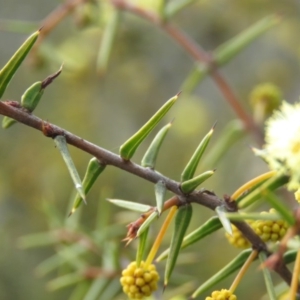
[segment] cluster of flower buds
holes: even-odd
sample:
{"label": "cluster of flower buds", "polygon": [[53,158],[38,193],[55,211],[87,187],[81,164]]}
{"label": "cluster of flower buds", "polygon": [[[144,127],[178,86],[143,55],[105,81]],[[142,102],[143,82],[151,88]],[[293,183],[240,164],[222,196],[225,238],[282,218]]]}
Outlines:
{"label": "cluster of flower buds", "polygon": [[[281,240],[282,238],[285,234],[288,228],[288,223],[282,220],[278,220],[274,221],[270,220],[258,220],[253,223],[252,227],[256,233],[256,234],[260,236],[262,240],[266,242],[271,241],[275,242]],[[270,211],[268,212],[264,212],[260,213],[263,215],[267,215],[269,213],[276,213],[276,209],[270,209]]]}
{"label": "cluster of flower buds", "polygon": [[[238,248],[249,248],[251,245],[249,241],[244,237],[242,233],[236,226],[232,225],[232,235],[230,235],[227,231],[225,235],[229,242],[229,243]],[[249,221],[247,222],[251,227],[251,223],[253,223],[253,221]]]}
{"label": "cluster of flower buds", "polygon": [[[275,242],[280,241],[285,234],[288,228],[288,222],[281,220],[258,220],[254,221],[249,221],[247,222],[261,239],[266,242],[270,241]],[[231,244],[238,248],[246,248],[250,247],[250,243],[248,241],[236,227],[232,224],[232,231],[233,231],[232,235],[226,233],[226,237]],[[274,214],[277,211],[274,209],[270,209],[269,212],[261,212],[262,215]]]}
{"label": "cluster of flower buds", "polygon": [[155,266],[151,263],[149,266],[145,266],[145,263],[142,261],[138,267],[137,262],[131,262],[126,269],[122,271],[122,276],[120,280],[124,293],[127,294],[130,299],[142,299],[151,295],[157,288],[157,283],[159,279],[159,276]]}

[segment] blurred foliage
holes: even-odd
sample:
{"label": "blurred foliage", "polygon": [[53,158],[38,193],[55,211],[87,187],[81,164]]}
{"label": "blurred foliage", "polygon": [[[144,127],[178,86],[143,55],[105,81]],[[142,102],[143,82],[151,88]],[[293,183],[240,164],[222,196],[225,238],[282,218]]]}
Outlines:
{"label": "blurred foliage", "polygon": [[[87,198],[88,205],[80,207],[71,219],[66,218],[74,198],[72,181],[53,142],[27,127],[17,124],[8,130],[0,130],[0,236],[1,240],[0,265],[0,299],[97,299],[102,292],[100,299],[124,299],[123,295],[115,296],[120,286],[116,273],[135,257],[136,242],[126,248],[120,241],[126,234],[126,225],[137,218],[138,214],[119,209],[106,202],[106,198],[128,199],[156,206],[153,185],[114,168],[109,168],[100,177]],[[195,65],[188,54],[157,27],[143,19],[124,11],[118,20],[117,29],[111,39],[111,51],[105,68],[99,68],[99,51],[114,10],[108,1],[83,2],[50,31],[41,42],[35,52],[17,72],[2,99],[18,100],[30,85],[54,72],[64,63],[63,73],[45,92],[35,114],[117,154],[120,145],[143,125],[168,98],[176,93]],[[188,34],[205,49],[213,51],[217,47],[267,15],[279,13],[284,17],[281,23],[253,42],[220,70],[250,113],[248,99],[254,85],[270,81],[278,86],[286,99],[298,99],[300,74],[299,2],[290,0],[242,1],[194,1],[173,17],[172,22]],[[220,139],[223,127],[236,117],[209,75],[191,94],[183,93],[168,116],[175,119],[158,156],[156,164],[158,171],[178,181],[182,170],[202,138],[217,119],[218,123],[210,147]],[[221,232],[217,232],[217,238],[209,236],[181,253],[165,299],[181,299],[179,295],[190,293],[202,282],[215,273],[238,253],[229,246]],[[44,21],[63,2],[42,0],[10,1],[0,0],[0,65],[3,66],[28,35],[42,26]],[[210,154],[208,149],[199,167],[217,168],[217,172],[204,186],[220,195],[230,194],[243,183],[266,169],[259,159],[254,158],[247,144],[256,145],[250,136],[238,141],[215,165],[206,165],[205,160]],[[246,299],[259,299],[265,289],[255,267],[239,287]],[[188,232],[192,231],[214,214],[200,206],[195,208]],[[72,157],[82,178],[90,158],[87,154],[70,147]],[[160,10],[162,1],[137,1],[131,1],[155,12]],[[81,281],[85,271],[100,271],[106,271],[96,280]],[[133,161],[140,162],[147,148],[146,142],[137,151]],[[162,223],[160,218],[148,233],[152,241]],[[52,247],[34,247],[34,238],[44,242]],[[98,242],[91,248],[87,247],[89,239]],[[70,258],[66,264],[60,259],[65,256]],[[166,246],[171,238],[171,233],[167,233]],[[33,249],[22,251],[16,246]],[[46,232],[41,236],[34,236],[39,232]],[[70,285],[79,282],[75,289]],[[154,133],[147,140],[149,145]],[[47,290],[56,290],[54,295]]]}

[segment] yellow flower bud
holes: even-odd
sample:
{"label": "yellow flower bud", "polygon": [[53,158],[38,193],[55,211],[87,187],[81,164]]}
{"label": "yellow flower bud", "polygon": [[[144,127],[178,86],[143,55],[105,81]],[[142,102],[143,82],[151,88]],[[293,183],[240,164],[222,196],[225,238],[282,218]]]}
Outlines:
{"label": "yellow flower bud", "polygon": [[122,276],[120,282],[123,288],[124,293],[127,294],[130,299],[142,299],[151,295],[157,288],[157,283],[159,279],[159,276],[154,265],[152,264],[146,267],[145,267],[145,262],[141,261],[139,268],[135,262],[130,263],[126,269],[122,271]]}

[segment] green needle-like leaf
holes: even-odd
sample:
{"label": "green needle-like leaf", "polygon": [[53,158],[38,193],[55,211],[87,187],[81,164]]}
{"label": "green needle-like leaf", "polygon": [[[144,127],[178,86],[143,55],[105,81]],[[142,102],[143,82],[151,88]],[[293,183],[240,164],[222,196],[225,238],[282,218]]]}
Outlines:
{"label": "green needle-like leaf", "polygon": [[181,90],[185,91],[184,92],[189,94],[192,93],[199,84],[209,73],[210,69],[209,65],[202,63],[197,62],[194,67],[190,73],[185,79],[181,86]]}
{"label": "green needle-like leaf", "polygon": [[[273,27],[280,22],[280,17],[277,15],[271,15],[259,21],[239,34],[223,44],[213,51],[214,63],[219,66],[223,66],[236,56],[240,52],[243,50],[255,40],[263,34],[269,29]],[[211,66],[208,64],[201,63],[197,63],[193,70],[191,72],[182,85],[181,89],[190,94],[199,84],[210,72]],[[181,2],[184,6],[188,3],[194,0],[178,0],[178,4],[175,2],[170,2],[166,9],[166,16],[168,17],[182,8]]]}
{"label": "green needle-like leaf", "polygon": [[190,222],[192,215],[193,207],[189,204],[187,204],[180,207],[179,208],[176,214],[175,220],[175,224],[170,246],[170,252],[167,260],[164,277],[164,287],[166,287],[167,286],[176,262],[182,243],[185,234]]}
{"label": "green needle-like leaf", "polygon": [[296,259],[297,253],[299,249],[295,249],[297,250],[290,250],[284,253],[283,259],[285,264],[288,264],[295,261]]}
{"label": "green needle-like leaf", "polygon": [[101,74],[105,72],[107,68],[109,61],[110,56],[113,49],[114,41],[117,33],[121,15],[121,10],[115,9],[112,13],[104,30],[103,36],[102,38],[98,56],[97,63],[97,71]]}
{"label": "green needle-like leaf", "polygon": [[214,126],[202,140],[194,153],[192,157],[186,166],[181,175],[181,181],[183,182],[188,180],[192,178],[193,177],[200,160],[210,140],[214,130]]}
{"label": "green needle-like leaf", "polygon": [[1,99],[7,87],[13,76],[25,58],[36,41],[39,35],[40,31],[37,31],[27,38],[27,39],[15,53],[7,63],[0,71],[0,97]]}
{"label": "green needle-like leaf", "polygon": [[137,251],[136,256],[136,260],[137,266],[139,266],[144,257],[145,252],[147,243],[147,239],[149,230],[149,226],[139,237],[139,242]]}
{"label": "green needle-like leaf", "polygon": [[20,237],[18,240],[18,246],[22,249],[41,247],[52,245],[57,243],[58,241],[57,237],[53,234],[50,232],[43,232],[45,233],[40,233],[32,234]]}
{"label": "green needle-like leaf", "polygon": [[[264,274],[265,283],[268,294],[270,300],[275,300],[277,299],[276,294],[269,269],[265,267],[266,268],[262,268],[263,276]],[[267,258],[266,254],[262,251],[259,253],[259,257],[261,264],[265,263],[265,262]]]}
{"label": "green needle-like leaf", "polygon": [[158,212],[157,211],[153,211],[150,215],[143,223],[138,230],[136,236],[138,237],[145,231],[158,216]]}
{"label": "green needle-like leaf", "polygon": [[[181,247],[181,249],[183,249],[197,242],[205,237],[210,234],[214,232],[222,227],[222,225],[218,217],[214,216],[207,221],[198,228],[191,232],[191,233],[184,237]],[[166,250],[155,260],[158,262],[163,260],[169,255],[170,249],[170,248]]]}
{"label": "green needle-like leaf", "polygon": [[76,243],[70,246],[64,246],[56,253],[52,256],[46,259],[41,263],[37,266],[36,271],[39,276],[44,276],[65,264],[68,264],[73,261],[81,261],[80,263],[82,263],[82,260],[80,258],[80,256],[88,251],[87,248],[80,244]]}
{"label": "green needle-like leaf", "polygon": [[156,205],[159,216],[160,215],[163,209],[164,204],[164,200],[166,192],[166,188],[165,183],[164,181],[158,181],[155,185],[155,189]]}
{"label": "green needle-like leaf", "polygon": [[292,213],[291,212],[274,193],[269,190],[265,190],[263,193],[264,198],[269,202],[272,206],[282,217],[290,226],[293,226],[295,224],[295,220]]}
{"label": "green needle-like leaf", "polygon": [[40,81],[38,81],[28,88],[22,96],[21,101],[21,106],[25,108],[31,112],[35,109],[42,96],[44,92],[44,90],[42,87],[42,82]]}
{"label": "green needle-like leaf", "polygon": [[181,190],[185,193],[189,193],[195,190],[198,186],[209,178],[214,174],[215,170],[209,170],[211,171],[207,171],[189,180],[182,182],[181,186]]}
{"label": "green needle-like leaf", "polygon": [[117,199],[106,199],[110,202],[120,207],[128,209],[134,211],[141,212],[145,212],[149,211],[152,207],[148,205],[143,204],[130,201]]}
{"label": "green needle-like leaf", "polygon": [[[30,86],[24,93],[21,98],[21,106],[28,110],[30,112],[31,112],[35,109],[39,102],[44,92],[44,90],[61,72],[62,68],[60,68],[57,72],[49,76],[44,80],[43,81],[39,81]],[[5,116],[2,121],[2,127],[5,129],[9,128],[9,127],[18,122],[13,119]]]}
{"label": "green needle-like leaf", "polygon": [[35,83],[27,89],[24,93],[21,98],[21,106],[25,108],[29,111],[32,112],[37,106],[43,94],[45,89],[55,78],[59,76],[62,70],[62,66],[58,71],[44,79],[43,81],[39,81]]}
{"label": "green needle-like leaf", "polygon": [[82,184],[81,180],[73,161],[69,152],[66,140],[67,139],[63,136],[59,135],[54,138],[54,141],[62,156],[65,162],[70,174],[72,179],[79,194],[85,203],[86,201],[86,197]]}
{"label": "green needle-like leaf", "polygon": [[226,217],[231,220],[237,221],[256,220],[271,220],[273,221],[282,220],[282,216],[277,213],[270,213],[266,214],[256,213],[242,213],[244,214],[236,213],[227,213],[229,212],[225,213]]}
{"label": "green needle-like leaf", "polygon": [[10,127],[14,124],[18,122],[17,121],[9,117],[5,116],[4,116],[2,120],[2,128],[5,129],[6,129]]}
{"label": "green needle-like leaf", "polygon": [[239,208],[245,208],[249,206],[262,197],[263,197],[263,193],[267,190],[271,190],[272,191],[284,185],[288,182],[289,178],[287,176],[281,175],[283,176],[276,176],[272,177],[261,184],[259,184],[251,189],[251,191],[245,195],[243,195],[237,199],[238,204]]}
{"label": "green needle-like leaf", "polygon": [[47,288],[52,291],[56,291],[56,290],[70,286],[78,283],[84,279],[82,275],[78,273],[70,273],[56,278],[52,280],[47,284]]}
{"label": "green needle-like leaf", "polygon": [[[82,184],[85,195],[87,195],[93,185],[98,177],[104,170],[106,166],[100,163],[96,158],[92,158],[89,162],[84,178]],[[73,214],[80,205],[82,201],[82,197],[81,197],[80,193],[77,193],[75,197],[73,206],[71,211],[69,215]]]}
{"label": "green needle-like leaf", "polygon": [[107,286],[110,280],[111,279],[109,279],[105,277],[101,277],[94,280],[93,281],[90,286],[88,291],[85,295],[84,298],[79,299],[81,300],[98,300],[100,296],[103,292]]}
{"label": "green needle-like leaf", "polygon": [[173,105],[176,101],[178,98],[179,94],[177,94],[177,95],[168,100],[140,130],[139,130],[120,147],[120,155],[123,159],[128,160],[133,156],[136,150],[141,143],[155,127],[159,121],[160,121]]}
{"label": "green needle-like leaf", "polygon": [[237,270],[240,269],[247,259],[252,251],[252,249],[247,249],[241,252],[240,252],[238,256],[237,256],[229,263],[209,279],[202,284],[201,285],[192,295],[191,298],[194,299],[205,292],[218,283],[229,276]]}
{"label": "green needle-like leaf", "polygon": [[225,64],[233,58],[246,47],[268,30],[278,24],[281,19],[278,15],[271,15],[264,18],[253,25],[225,43],[220,46],[214,51],[213,55],[215,59],[215,63],[220,66]]}
{"label": "green needle-like leaf", "polygon": [[222,206],[217,206],[215,210],[223,226],[223,227],[228,234],[232,235],[232,230],[231,223],[226,214],[227,212],[227,210]]}
{"label": "green needle-like leaf", "polygon": [[141,162],[141,165],[144,167],[148,167],[154,169],[157,157],[159,151],[163,141],[168,131],[172,125],[172,123],[169,123],[162,128],[155,137],[147,150]]}
{"label": "green needle-like leaf", "polygon": [[217,166],[217,164],[224,156],[229,149],[233,147],[236,142],[245,136],[245,128],[243,123],[240,120],[236,119],[228,123],[225,127],[221,132],[219,136],[215,142],[214,145],[207,154],[203,163],[208,167]]}
{"label": "green needle-like leaf", "polygon": [[194,0],[176,0],[174,1],[169,1],[166,7],[165,12],[166,18],[168,19],[175,15],[175,14],[179,12],[186,7],[196,1]]}

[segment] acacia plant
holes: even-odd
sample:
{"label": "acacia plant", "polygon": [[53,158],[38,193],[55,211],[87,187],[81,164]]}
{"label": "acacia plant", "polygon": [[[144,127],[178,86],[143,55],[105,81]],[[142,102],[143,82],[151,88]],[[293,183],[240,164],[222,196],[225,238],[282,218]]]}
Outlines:
{"label": "acacia plant", "polygon": [[[299,291],[298,280],[300,269],[300,246],[298,238],[300,222],[300,212],[287,207],[285,200],[288,195],[287,190],[295,192],[295,200],[300,201],[300,142],[299,138],[300,122],[300,104],[281,103],[282,97],[277,87],[271,84],[263,84],[255,88],[251,95],[252,114],[247,112],[219,70],[252,42],[282,21],[278,15],[267,16],[218,47],[211,53],[204,51],[201,46],[173,23],[173,17],[195,1],[187,0],[159,1],[151,9],[128,0],[94,1],[75,1],[69,0],[46,18],[41,28],[30,35],[0,71],[0,113],[3,117],[2,127],[8,129],[17,122],[42,132],[44,136],[53,140],[67,167],[76,189],[76,195],[66,217],[56,220],[55,212],[47,210],[50,229],[46,232],[22,237],[19,242],[23,248],[51,245],[55,248],[56,254],[42,262],[37,271],[43,276],[60,267],[61,274],[48,283],[52,290],[74,285],[70,299],[124,299],[124,293],[131,299],[169,299],[177,294],[177,299],[254,299],[239,290],[239,284],[247,275],[248,268],[255,260],[259,260],[257,274],[263,278],[268,299],[295,299]],[[5,91],[21,64],[28,55],[36,59],[45,39],[66,16],[76,12],[78,6],[93,12],[93,18],[89,19],[89,26],[96,26],[95,7],[102,7],[97,13],[106,15],[97,65],[98,71],[103,74],[109,66],[109,58],[117,42],[115,38],[124,13],[130,13],[145,19],[162,31],[181,47],[195,61],[195,67],[175,93],[157,109],[141,128],[120,145],[118,154],[110,151],[35,115],[34,111],[42,99],[43,94],[49,85],[54,85],[67,63],[56,72],[43,80],[33,83],[23,94],[20,101],[8,100]],[[161,120],[176,105],[185,105],[180,99],[184,93],[191,93],[206,76],[210,76],[238,118],[222,131],[221,137],[215,141],[210,141],[218,127],[213,125],[200,140],[198,146],[182,169],[180,182],[157,171],[157,158],[160,151],[168,151],[163,148],[166,135],[172,130],[173,121],[157,130]],[[78,217],[90,200],[88,194],[100,175],[104,177],[108,168],[117,168],[152,183],[156,201],[153,205],[120,199],[110,199],[99,208],[98,221],[95,230],[87,232],[81,225]],[[211,176],[218,176],[214,166],[237,140],[246,135],[251,136],[258,147],[253,149],[253,159],[261,158],[271,170],[257,176],[239,187],[231,194],[218,195],[204,186]],[[218,272],[201,282],[194,278],[193,282],[175,272],[183,250],[215,233],[218,239],[217,231],[223,231],[230,244],[242,250],[226,266],[220,265]],[[124,228],[107,220],[105,209],[113,205],[139,212],[140,216],[129,223],[126,236],[121,240]],[[67,146],[72,146],[92,156],[82,181]],[[214,214],[205,220],[197,220],[197,229],[187,233],[196,206],[210,209]],[[155,135],[140,163],[135,161],[135,153],[151,133]],[[169,230],[173,233],[167,249],[157,255],[165,235]],[[199,171],[198,165],[202,161],[208,147],[213,147],[205,163],[206,169]],[[136,252],[129,262],[122,253],[130,249]],[[233,283],[229,286],[222,281],[236,273]],[[272,273],[278,275],[281,281],[279,285],[273,282]],[[154,226],[154,233],[148,229],[159,221],[161,227]],[[220,253],[221,249],[212,248],[210,252]],[[281,187],[287,188],[279,194],[276,190]],[[137,242],[138,246],[136,250],[130,246]],[[287,265],[294,262],[294,267],[290,270]],[[261,126],[265,121],[265,135]],[[264,211],[267,204],[268,212]]]}

